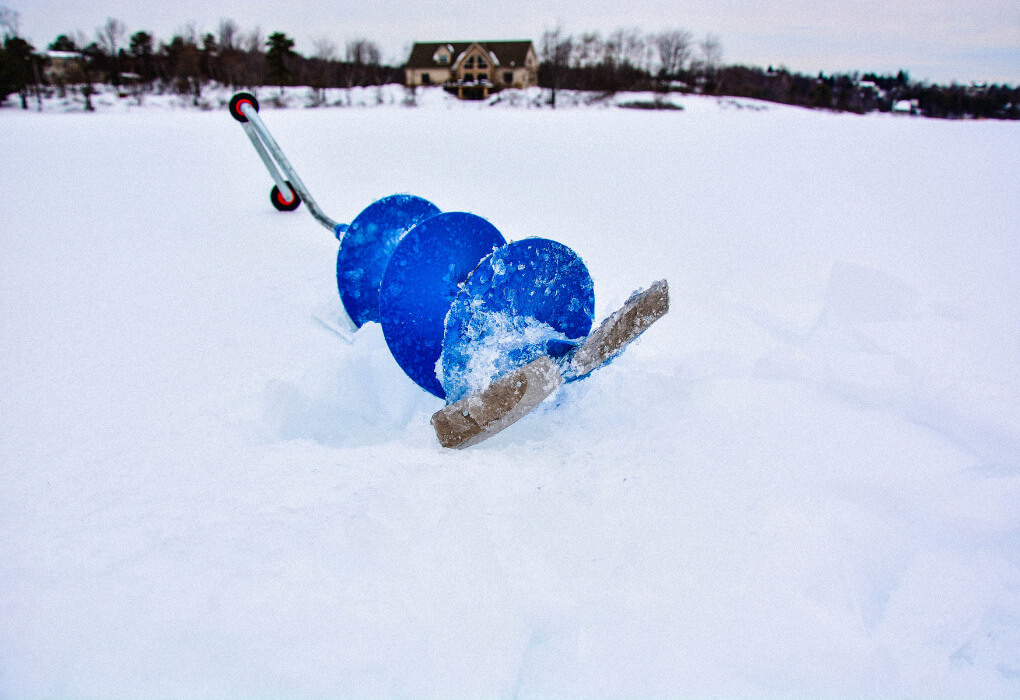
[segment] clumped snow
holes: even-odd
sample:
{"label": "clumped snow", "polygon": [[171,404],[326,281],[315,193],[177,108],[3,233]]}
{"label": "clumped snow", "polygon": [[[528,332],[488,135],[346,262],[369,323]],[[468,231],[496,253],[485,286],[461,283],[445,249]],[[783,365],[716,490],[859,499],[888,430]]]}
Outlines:
{"label": "clumped snow", "polygon": [[[480,309],[472,313],[460,339],[464,344],[457,349],[465,351],[452,356],[445,350],[436,364],[436,373],[442,380],[448,404],[483,391],[495,380],[549,352],[550,344],[568,349],[576,345],[565,335],[546,323],[530,316],[513,316],[505,312],[496,312]],[[447,330],[446,340],[451,336]]]}
{"label": "clumped snow", "polygon": [[425,196],[444,210],[482,214],[510,240],[543,235],[581,254],[595,281],[595,323],[652,280],[669,279],[672,310],[610,366],[569,385],[506,432],[462,453],[439,448],[428,419],[443,403],[420,389],[394,364],[376,323],[345,343],[315,320],[316,310],[335,302],[335,239],[302,210],[280,215],[267,201],[271,183],[239,126],[223,111],[114,106],[89,115],[1,110],[0,399],[0,696],[5,697],[866,697],[1017,697],[1020,693],[1020,130],[1015,123],[937,121],[827,114],[780,107],[742,110],[710,98],[678,98],[682,112],[586,108],[583,95],[567,110],[462,106],[426,90],[415,110],[394,102],[354,109],[266,109],[263,116],[325,211],[347,223],[372,200],[400,191]]}

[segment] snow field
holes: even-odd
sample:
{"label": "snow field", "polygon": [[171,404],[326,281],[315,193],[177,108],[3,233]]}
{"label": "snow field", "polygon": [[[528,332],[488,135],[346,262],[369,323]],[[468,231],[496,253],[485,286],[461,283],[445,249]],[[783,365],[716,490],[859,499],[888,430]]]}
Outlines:
{"label": "snow field", "polygon": [[671,282],[671,312],[610,366],[561,391],[519,424],[474,449],[452,453],[439,448],[427,419],[441,404],[400,372],[373,323],[348,346],[314,320],[316,311],[335,303],[335,240],[303,211],[281,215],[268,204],[269,180],[242,132],[226,113],[149,108],[84,115],[3,112],[0,300],[0,697],[790,697],[1014,697],[1020,690],[1020,250],[1017,125],[832,115],[748,102],[684,98],[684,111],[486,109],[450,103],[429,93],[418,108],[264,110],[262,115],[326,213],[346,221],[378,197],[405,191],[488,218],[510,241],[538,234],[567,244],[585,260],[596,284],[596,324],[638,288],[662,277]]}

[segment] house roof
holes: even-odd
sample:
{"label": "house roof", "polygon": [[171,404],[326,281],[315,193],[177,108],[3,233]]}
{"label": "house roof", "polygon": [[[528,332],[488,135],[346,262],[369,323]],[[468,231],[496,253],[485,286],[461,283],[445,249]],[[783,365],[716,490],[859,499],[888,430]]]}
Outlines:
{"label": "house roof", "polygon": [[[522,41],[496,41],[415,43],[405,67],[410,69],[423,68],[449,67],[455,64],[461,55],[476,43],[485,51],[495,57],[495,63],[503,67],[524,66],[529,50],[533,50],[532,42],[528,40]],[[452,55],[450,64],[440,64],[436,59],[437,51],[442,47],[448,47]]]}

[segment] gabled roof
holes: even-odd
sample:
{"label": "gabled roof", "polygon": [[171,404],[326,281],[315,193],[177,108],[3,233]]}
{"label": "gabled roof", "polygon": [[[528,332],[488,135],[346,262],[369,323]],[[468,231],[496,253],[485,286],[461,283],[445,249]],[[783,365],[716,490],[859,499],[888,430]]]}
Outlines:
{"label": "gabled roof", "polygon": [[[531,41],[479,41],[477,42],[445,42],[415,43],[405,68],[447,68],[453,66],[461,55],[471,47],[476,44],[493,57],[496,64],[503,67],[524,66],[529,50],[533,50],[533,45]],[[451,54],[450,64],[441,64],[436,60],[437,52],[441,47],[447,47]]]}

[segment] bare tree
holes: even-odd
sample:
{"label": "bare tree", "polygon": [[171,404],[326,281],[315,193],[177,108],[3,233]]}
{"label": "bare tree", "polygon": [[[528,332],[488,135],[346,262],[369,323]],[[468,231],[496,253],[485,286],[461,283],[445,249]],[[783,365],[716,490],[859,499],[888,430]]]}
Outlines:
{"label": "bare tree", "polygon": [[97,28],[96,33],[98,42],[105,52],[112,57],[116,57],[121,41],[126,33],[126,28],[124,24],[118,20],[113,18],[108,18],[101,28]]}
{"label": "bare tree", "polygon": [[348,42],[345,49],[345,58],[347,63],[346,72],[347,102],[351,104],[351,88],[356,85],[366,85],[376,82],[379,64],[381,60],[381,49],[373,42],[364,38],[357,38]]}
{"label": "bare tree", "polygon": [[335,80],[337,47],[333,41],[323,36],[313,40],[312,68],[309,82],[312,87],[316,88],[315,107],[325,103],[325,87]]}
{"label": "bare tree", "polygon": [[681,29],[675,29],[655,35],[653,41],[660,68],[660,77],[666,81],[678,75],[684,68],[692,55],[693,37],[692,32]]}
{"label": "bare tree", "polygon": [[585,32],[574,45],[574,62],[577,67],[584,68],[599,64],[604,59],[605,47],[598,32]]}
{"label": "bare tree", "polygon": [[380,63],[381,57],[381,51],[376,43],[364,38],[356,38],[347,43],[346,48],[346,60],[350,63],[360,66],[376,66]]}
{"label": "bare tree", "polygon": [[217,37],[218,56],[216,61],[221,79],[232,87],[237,87],[244,84],[245,53],[242,49],[243,38],[237,25],[232,19],[221,19],[218,26]]}
{"label": "bare tree", "polygon": [[92,44],[95,47],[95,42],[90,40],[84,32],[80,30],[76,30],[73,34],[72,42],[78,51],[83,51]]}
{"label": "bare tree", "polygon": [[645,70],[647,68],[648,50],[648,45],[644,35],[638,28],[633,28],[628,30],[621,30],[619,34],[620,38],[620,50],[622,57],[621,63],[629,65],[634,68]]}
{"label": "bare tree", "polygon": [[235,50],[240,48],[241,38],[238,25],[232,19],[221,19],[218,28],[218,44],[221,50]]}
{"label": "bare tree", "polygon": [[3,31],[4,39],[20,36],[20,13],[6,6],[0,6],[0,27]]}
{"label": "bare tree", "polygon": [[541,68],[547,79],[551,89],[549,104],[555,109],[556,103],[556,94],[569,67],[574,41],[571,36],[564,36],[560,27],[545,31],[542,38],[540,50],[540,58]]}
{"label": "bare tree", "polygon": [[622,45],[623,43],[623,30],[617,30],[607,36],[604,48],[604,60],[611,65],[615,67],[621,64],[623,59]]}
{"label": "bare tree", "polygon": [[262,48],[265,43],[265,37],[260,27],[256,27],[241,37],[240,41],[241,47],[244,52],[243,69],[243,81],[245,86],[254,87],[262,84],[266,74],[266,62],[265,57],[262,53]]}
{"label": "bare tree", "polygon": [[185,42],[189,44],[193,44],[197,46],[200,42],[199,33],[197,27],[196,22],[193,20],[188,22],[180,32],[180,35]]}
{"label": "bare tree", "polygon": [[718,36],[714,34],[708,34],[699,44],[699,48],[704,69],[706,73],[711,74],[715,72],[721,66],[723,53],[721,41]]}
{"label": "bare tree", "polygon": [[334,60],[337,54],[337,47],[335,43],[327,37],[322,36],[313,40],[313,57],[321,60],[328,61]]}
{"label": "bare tree", "polygon": [[240,37],[241,48],[248,53],[260,52],[265,42],[265,37],[260,27],[256,27]]}

